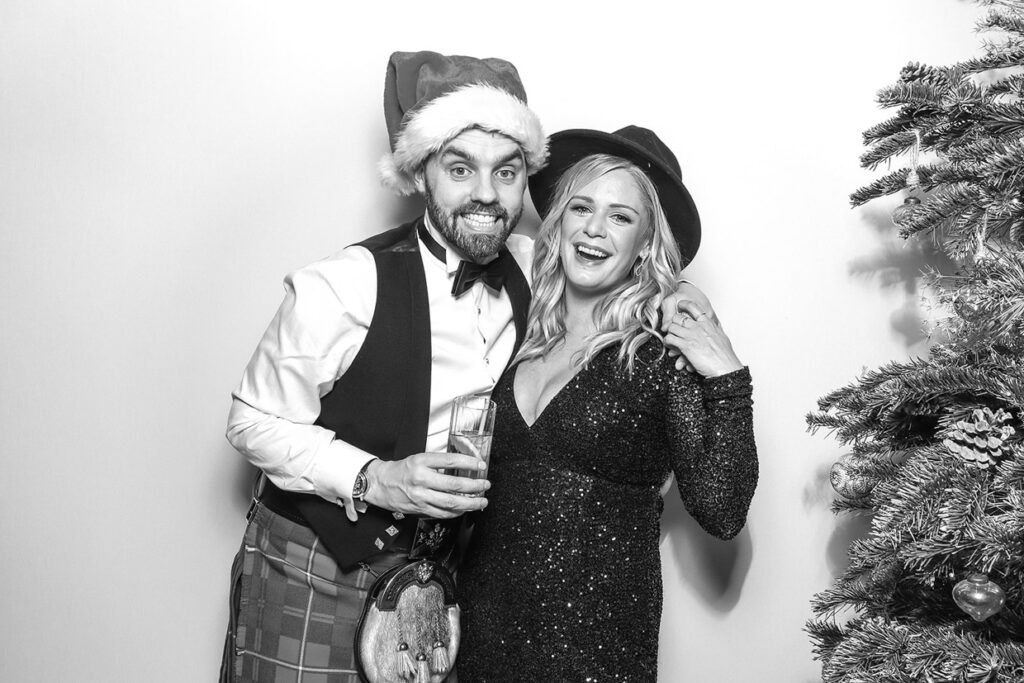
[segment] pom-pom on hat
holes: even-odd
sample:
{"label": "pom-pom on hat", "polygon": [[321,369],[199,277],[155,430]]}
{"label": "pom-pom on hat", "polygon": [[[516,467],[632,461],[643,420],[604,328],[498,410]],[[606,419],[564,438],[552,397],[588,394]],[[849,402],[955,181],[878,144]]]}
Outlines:
{"label": "pom-pom on hat", "polygon": [[396,52],[391,55],[385,77],[384,112],[392,151],[380,160],[378,167],[383,184],[403,196],[416,193],[414,174],[426,159],[463,131],[474,128],[500,133],[516,141],[523,150],[529,175],[542,168],[547,158],[547,142],[538,118],[526,105],[526,94],[516,69],[510,62],[497,58],[480,59],[466,56],[446,56],[430,51]]}
{"label": "pom-pom on hat", "polygon": [[556,132],[549,138],[550,162],[544,170],[530,178],[529,184],[531,197],[540,216],[545,217],[549,209],[558,181],[575,163],[592,154],[607,154],[620,157],[632,162],[647,174],[657,189],[660,202],[679,247],[684,263],[689,263],[697,253],[701,238],[700,220],[694,201],[681,179],[681,168],[674,153],[654,132],[646,128],[630,125],[610,133],[589,129],[573,129]]}

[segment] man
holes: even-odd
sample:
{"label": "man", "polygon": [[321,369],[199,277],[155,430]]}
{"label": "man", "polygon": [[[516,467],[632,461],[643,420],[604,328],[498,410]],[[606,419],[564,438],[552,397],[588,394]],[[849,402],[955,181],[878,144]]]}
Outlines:
{"label": "man", "polygon": [[384,183],[401,194],[421,194],[427,215],[290,274],[285,280],[286,296],[234,391],[227,435],[230,442],[266,475],[249,514],[249,527],[233,568],[232,611],[221,680],[291,680],[299,670],[321,675],[317,680],[357,682],[352,646],[356,623],[372,578],[407,559],[411,550],[454,535],[442,524],[424,528],[412,515],[448,520],[487,505],[485,493],[488,481],[446,474],[444,470],[476,468],[480,463],[470,456],[445,452],[450,404],[457,395],[490,392],[522,337],[529,303],[528,272],[533,243],[525,236],[509,236],[521,216],[527,177],[546,162],[546,139],[513,65],[505,61],[420,52],[392,54],[385,79],[385,111],[392,151],[379,165]]}

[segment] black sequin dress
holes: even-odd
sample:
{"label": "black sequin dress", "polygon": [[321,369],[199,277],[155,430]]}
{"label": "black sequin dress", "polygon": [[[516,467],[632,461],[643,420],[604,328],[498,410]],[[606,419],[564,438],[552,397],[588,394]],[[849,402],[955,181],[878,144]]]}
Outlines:
{"label": "black sequin dress", "polygon": [[685,506],[707,532],[729,539],[742,528],[757,479],[757,457],[752,433],[751,382],[746,368],[711,380],[675,370],[668,355],[659,358],[661,345],[652,341],[638,351],[632,378],[619,368],[616,349],[605,349],[555,396],[532,426],[526,424],[514,400],[511,370],[499,382],[492,397],[499,404],[491,457],[489,505],[476,519],[473,536],[458,577],[464,636],[457,663],[460,683],[540,681],[655,681],[662,598],[659,544],[662,501],[660,486],[673,471]]}

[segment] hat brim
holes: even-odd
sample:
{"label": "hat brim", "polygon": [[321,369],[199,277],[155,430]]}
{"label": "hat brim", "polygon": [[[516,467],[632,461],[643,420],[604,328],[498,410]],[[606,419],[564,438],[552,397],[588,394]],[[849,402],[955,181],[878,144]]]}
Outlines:
{"label": "hat brim", "polygon": [[657,190],[660,202],[676,240],[685,264],[690,262],[698,251],[701,239],[700,219],[693,199],[680,178],[668,165],[641,146],[627,139],[602,131],[587,129],[570,129],[555,133],[549,137],[549,154],[547,166],[529,178],[530,195],[541,218],[547,215],[559,178],[576,163],[591,154],[609,154],[631,161],[645,171]]}

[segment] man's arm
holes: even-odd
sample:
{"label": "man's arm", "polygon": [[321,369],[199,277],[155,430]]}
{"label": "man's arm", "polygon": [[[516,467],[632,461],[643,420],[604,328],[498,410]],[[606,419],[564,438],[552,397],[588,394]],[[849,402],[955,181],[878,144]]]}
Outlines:
{"label": "man's arm", "polygon": [[235,393],[228,419],[227,438],[232,445],[282,489],[318,495],[331,502],[344,504],[351,520],[357,516],[351,490],[357,474],[374,456],[335,438],[334,432],[313,424],[320,412],[320,401],[355,358],[365,338],[376,300],[376,273],[372,256],[363,248],[349,248],[332,257],[289,274],[284,281],[285,297],[248,363]]}
{"label": "man's arm", "polygon": [[313,424],[320,412],[320,400],[346,371],[359,352],[372,319],[376,297],[376,272],[372,254],[357,247],[292,273],[285,280],[286,296],[247,366],[233,399],[226,436],[232,445],[282,489],[315,494],[331,502],[344,505],[348,518],[356,522],[356,512],[365,510],[365,504],[352,499],[357,473],[370,462],[376,463],[367,471],[370,486],[363,500],[394,511],[435,516],[454,516],[486,504],[486,500],[455,495],[460,492],[482,493],[488,482],[440,474],[435,467],[475,468],[477,460],[456,454],[418,454],[382,467],[374,456],[334,437],[336,433]]}

